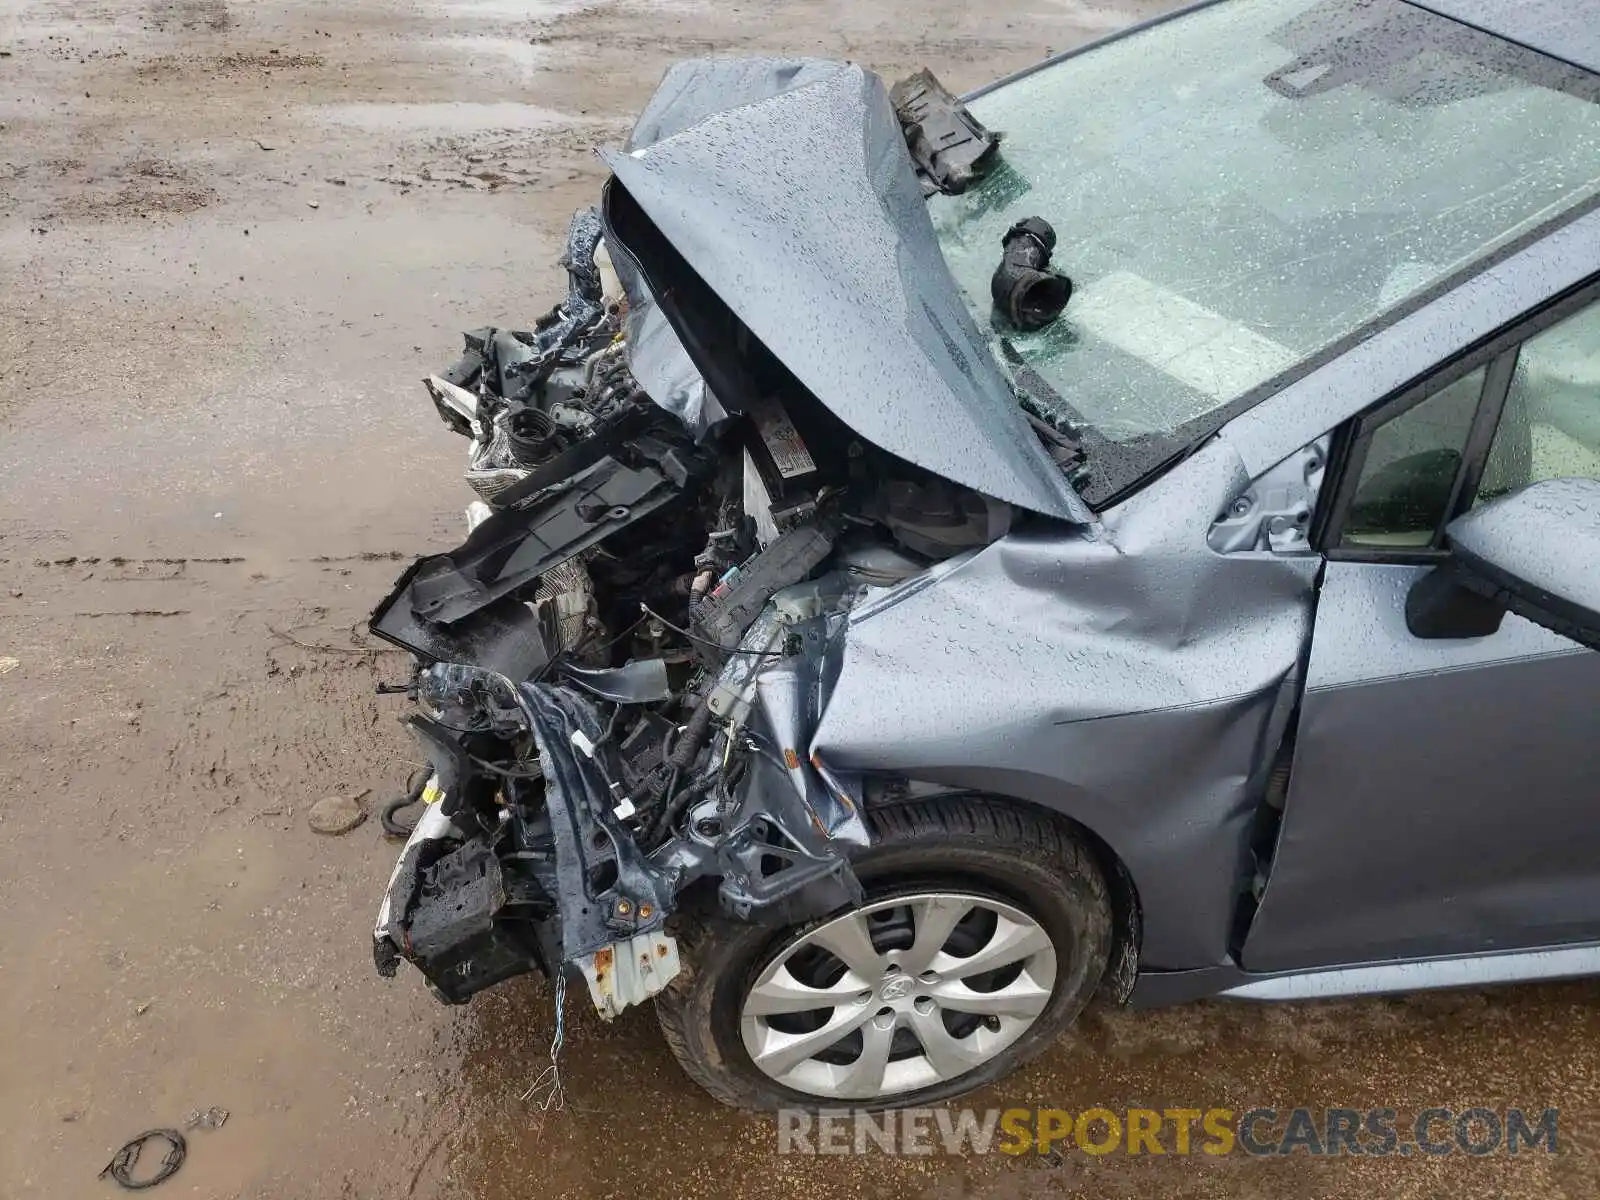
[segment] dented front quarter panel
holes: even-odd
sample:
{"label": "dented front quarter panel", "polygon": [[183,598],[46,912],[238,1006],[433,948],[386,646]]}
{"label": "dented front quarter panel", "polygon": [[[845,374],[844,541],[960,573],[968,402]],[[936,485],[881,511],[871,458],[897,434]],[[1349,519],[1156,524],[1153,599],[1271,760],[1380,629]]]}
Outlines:
{"label": "dented front quarter panel", "polygon": [[1184,463],[1105,516],[1101,527],[1014,534],[852,613],[841,671],[811,749],[830,765],[1016,798],[1061,812],[1101,837],[1131,873],[1143,920],[1142,966],[1176,969],[1223,961],[1232,917],[1247,878],[1250,825],[1295,697],[1298,666],[1308,638],[1318,555],[1250,551],[1219,555],[1207,545],[1207,531],[1228,502],[1249,484],[1243,464],[1227,442],[1216,438]]}

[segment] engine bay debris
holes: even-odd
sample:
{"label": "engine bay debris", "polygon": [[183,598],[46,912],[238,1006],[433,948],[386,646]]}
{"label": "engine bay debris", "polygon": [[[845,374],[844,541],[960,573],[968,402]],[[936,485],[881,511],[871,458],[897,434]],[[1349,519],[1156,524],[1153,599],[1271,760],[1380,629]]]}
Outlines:
{"label": "engine bay debris", "polygon": [[994,163],[1001,135],[987,130],[938,80],[930,70],[925,69],[894,85],[889,97],[903,129],[909,151],[916,164],[925,193],[959,194],[984,177]]}

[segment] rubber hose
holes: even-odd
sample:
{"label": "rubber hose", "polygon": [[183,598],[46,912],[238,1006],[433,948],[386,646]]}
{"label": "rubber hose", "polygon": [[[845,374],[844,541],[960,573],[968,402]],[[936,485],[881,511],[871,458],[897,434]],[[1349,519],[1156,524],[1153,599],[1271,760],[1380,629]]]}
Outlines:
{"label": "rubber hose", "polygon": [[408,838],[414,830],[416,822],[405,825],[396,820],[394,814],[401,809],[420,802],[433,773],[431,767],[425,766],[414,771],[408,783],[408,790],[406,794],[392,799],[384,804],[379,811],[379,822],[385,834],[392,837]]}
{"label": "rubber hose", "polygon": [[1066,275],[1049,267],[1051,255],[1056,244],[1056,235],[1049,223],[1038,217],[1029,217],[1015,223],[1002,238],[1002,260],[991,278],[991,294],[995,305],[1008,322],[1019,330],[1030,331],[1043,328],[1060,315],[1072,294],[1072,283]]}

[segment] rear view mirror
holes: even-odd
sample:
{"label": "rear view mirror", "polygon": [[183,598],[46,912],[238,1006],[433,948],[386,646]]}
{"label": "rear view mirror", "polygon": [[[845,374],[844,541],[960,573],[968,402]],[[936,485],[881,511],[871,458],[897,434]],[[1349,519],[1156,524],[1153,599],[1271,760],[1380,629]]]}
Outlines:
{"label": "rear view mirror", "polygon": [[1445,542],[1452,560],[1418,582],[1407,599],[1406,613],[1412,632],[1421,637],[1482,636],[1498,627],[1500,614],[1508,610],[1591,648],[1600,649],[1600,480],[1573,478],[1541,481],[1489,502],[1457,518],[1445,529]]}

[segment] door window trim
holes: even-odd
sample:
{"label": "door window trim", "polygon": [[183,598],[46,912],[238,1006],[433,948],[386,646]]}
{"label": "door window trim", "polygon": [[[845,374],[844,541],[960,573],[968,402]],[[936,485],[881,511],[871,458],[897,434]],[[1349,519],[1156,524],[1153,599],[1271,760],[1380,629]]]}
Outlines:
{"label": "door window trim", "polygon": [[[1325,492],[1312,526],[1312,544],[1331,561],[1432,564],[1448,556],[1442,545],[1444,526],[1471,506],[1491,448],[1522,345],[1558,322],[1600,300],[1599,271],[1445,362],[1430,374],[1382,398],[1335,431],[1330,465],[1337,484]],[[1447,505],[1426,547],[1341,546],[1346,520],[1375,430],[1482,367],[1486,374]]]}

